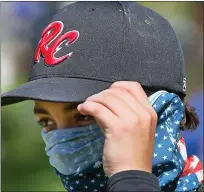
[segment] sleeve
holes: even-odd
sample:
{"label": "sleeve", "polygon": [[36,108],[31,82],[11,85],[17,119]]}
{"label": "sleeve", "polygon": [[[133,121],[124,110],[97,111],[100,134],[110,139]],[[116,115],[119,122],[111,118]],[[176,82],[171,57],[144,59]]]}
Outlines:
{"label": "sleeve", "polygon": [[136,192],[147,191],[149,192],[154,191],[158,192],[161,191],[158,180],[156,176],[150,173],[143,171],[135,170],[131,170],[129,171],[125,171],[119,172],[111,176],[108,181],[107,188],[107,192]]}

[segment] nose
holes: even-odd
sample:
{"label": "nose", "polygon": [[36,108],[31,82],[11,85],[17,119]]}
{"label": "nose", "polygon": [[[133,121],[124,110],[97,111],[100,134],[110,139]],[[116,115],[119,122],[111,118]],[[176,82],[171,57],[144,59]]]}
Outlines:
{"label": "nose", "polygon": [[58,122],[57,123],[57,127],[56,125],[57,129],[61,129],[72,128],[76,126],[73,122],[72,119],[66,119],[68,118],[62,120]]}

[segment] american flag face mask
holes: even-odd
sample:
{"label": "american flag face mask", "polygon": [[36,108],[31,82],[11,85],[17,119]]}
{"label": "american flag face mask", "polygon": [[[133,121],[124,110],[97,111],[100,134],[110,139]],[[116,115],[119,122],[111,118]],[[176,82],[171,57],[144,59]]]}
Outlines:
{"label": "american flag face mask", "polygon": [[[184,107],[182,102],[176,94],[163,91],[158,91],[149,97],[149,100],[158,115],[158,120],[155,138],[155,143],[153,157],[153,163],[152,172],[158,177],[160,186],[163,191],[195,191],[200,186],[203,181],[203,172],[202,165],[198,158],[194,155],[187,157],[186,149],[184,139],[180,134],[180,124],[184,116]],[[108,179],[103,170],[102,161],[102,153],[101,156],[93,162],[94,161],[88,161],[86,166],[78,166],[78,167],[70,165],[68,161],[64,158],[66,162],[66,169],[75,168],[70,174],[65,174],[65,170],[59,170],[59,166],[52,164],[56,173],[60,178],[66,190],[70,192],[101,192],[106,191],[106,187]],[[67,141],[67,147],[64,142],[63,146],[58,147],[67,151],[69,145]],[[103,143],[102,145],[98,151],[103,151]],[[55,155],[59,152],[55,150],[53,154]],[[101,139],[101,134],[97,136]],[[99,142],[104,143],[104,139]],[[83,169],[79,168],[83,167]]]}
{"label": "american flag face mask", "polygon": [[184,117],[184,106],[180,98],[175,94],[161,91],[156,93],[155,92],[156,98],[155,102],[151,104],[158,115],[158,120],[156,132],[155,137],[155,143],[153,157],[153,173],[158,177],[160,186],[163,191],[192,191],[196,190],[200,186],[203,181],[203,171],[202,164],[197,157],[193,155],[187,158],[187,153],[184,139],[181,134],[180,129],[180,124]]}

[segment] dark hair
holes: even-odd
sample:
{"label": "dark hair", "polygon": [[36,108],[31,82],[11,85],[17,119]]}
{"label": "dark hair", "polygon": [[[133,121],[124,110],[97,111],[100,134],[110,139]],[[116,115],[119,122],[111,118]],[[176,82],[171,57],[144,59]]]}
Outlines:
{"label": "dark hair", "polygon": [[[180,128],[182,130],[192,131],[196,129],[200,122],[199,121],[198,115],[197,114],[195,108],[188,103],[187,103],[185,98],[183,98],[180,96],[179,96],[182,101],[184,105],[185,112],[183,120],[181,121]],[[158,90],[151,89],[149,88],[143,87],[148,97],[154,93],[158,91]]]}
{"label": "dark hair", "polygon": [[191,131],[196,129],[200,122],[199,121],[198,115],[197,114],[195,108],[186,102],[185,98],[182,99],[184,106],[185,112],[185,116],[181,123],[181,130],[191,130]]}

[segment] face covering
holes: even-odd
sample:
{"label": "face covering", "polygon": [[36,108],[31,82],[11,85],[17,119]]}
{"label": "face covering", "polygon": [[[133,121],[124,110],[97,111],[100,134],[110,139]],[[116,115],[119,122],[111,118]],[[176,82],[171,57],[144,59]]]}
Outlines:
{"label": "face covering", "polygon": [[[101,130],[96,123],[88,126],[53,130],[49,132],[42,131],[42,136],[46,145],[45,149],[46,153],[49,157],[50,164],[53,166],[56,173],[60,178],[66,190],[75,192],[80,191],[101,192],[106,191],[106,186],[108,179],[103,170],[102,159],[103,148],[105,139]],[[155,137],[155,144],[154,149],[152,173],[158,177],[160,186],[163,191],[192,191],[198,188],[203,179],[203,174],[202,165],[196,156],[191,156],[187,158],[185,144],[183,137],[180,136],[179,129],[184,113],[184,107],[182,102],[179,97],[175,94],[164,91],[159,91],[148,98],[158,116],[158,120]]]}
{"label": "face covering", "polygon": [[97,124],[94,124],[83,127],[79,127],[53,130],[46,133],[43,129],[42,134],[43,140],[45,141],[46,145],[45,149],[46,153],[49,157],[50,164],[54,167],[56,174],[60,177],[63,184],[66,189],[70,191],[104,191],[108,179],[109,178],[105,176],[102,165],[102,156],[104,143],[105,139],[103,134],[101,130]]}

